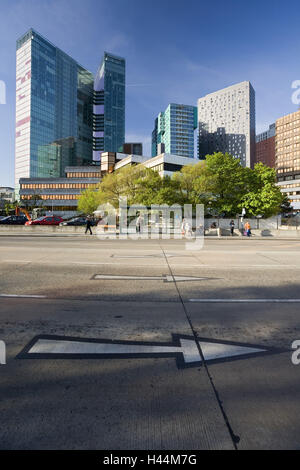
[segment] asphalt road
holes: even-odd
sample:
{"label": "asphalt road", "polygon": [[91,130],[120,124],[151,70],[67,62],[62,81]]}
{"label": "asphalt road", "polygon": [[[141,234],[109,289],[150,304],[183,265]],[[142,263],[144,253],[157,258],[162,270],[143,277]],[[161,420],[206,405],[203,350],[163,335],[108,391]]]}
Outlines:
{"label": "asphalt road", "polygon": [[0,449],[147,449],[189,450],[200,449],[300,449],[300,367],[291,363],[291,343],[300,338],[300,241],[270,240],[206,240],[202,251],[187,251],[183,240],[100,241],[95,237],[0,236],[0,339],[6,343],[6,365],[0,365]]}

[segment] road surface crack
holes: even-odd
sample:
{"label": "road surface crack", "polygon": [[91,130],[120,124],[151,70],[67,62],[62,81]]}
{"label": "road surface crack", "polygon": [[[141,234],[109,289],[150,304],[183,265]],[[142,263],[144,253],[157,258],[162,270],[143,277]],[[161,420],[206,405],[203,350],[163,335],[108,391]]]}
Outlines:
{"label": "road surface crack", "polygon": [[[208,368],[205,358],[198,340],[197,334],[194,328],[190,317],[188,313],[181,295],[176,282],[171,268],[168,261],[167,257],[165,256],[166,261],[171,275],[174,279],[174,283],[176,290],[184,311],[186,317],[191,329],[194,339],[199,351],[202,361],[204,367],[208,378],[217,401],[218,405],[231,438],[234,449],[238,450],[237,444],[239,443],[240,439],[234,432],[230,424],[228,417],[224,408],[222,400],[221,400],[218,392]],[[164,249],[160,246],[163,253],[165,255]]]}

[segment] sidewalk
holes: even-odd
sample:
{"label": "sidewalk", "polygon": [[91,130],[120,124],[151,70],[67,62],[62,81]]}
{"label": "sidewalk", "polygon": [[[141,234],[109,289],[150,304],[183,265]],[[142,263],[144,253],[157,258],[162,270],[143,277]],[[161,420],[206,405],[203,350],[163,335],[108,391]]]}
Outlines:
{"label": "sidewalk", "polygon": [[[29,233],[24,231],[11,231],[0,231],[0,237],[30,237],[53,238],[82,238],[93,239],[97,237],[97,233],[93,232],[93,235],[87,234],[83,232],[79,233],[68,233],[62,232],[58,233],[52,232],[33,232],[33,231]],[[207,235],[203,238],[206,240],[228,240],[237,241],[244,240],[250,242],[253,240],[270,240],[268,241],[277,240],[300,241],[300,233],[296,235],[292,236],[286,233],[279,235],[270,235],[266,236],[253,234],[251,237],[241,236],[229,236],[225,235],[223,236]],[[176,238],[170,233],[170,239],[181,241],[190,241],[196,238]],[[129,233],[128,239],[133,240]],[[164,240],[161,236],[159,239]],[[140,240],[147,240],[142,238]],[[108,236],[106,239],[109,240]],[[150,236],[149,240],[151,240]]]}

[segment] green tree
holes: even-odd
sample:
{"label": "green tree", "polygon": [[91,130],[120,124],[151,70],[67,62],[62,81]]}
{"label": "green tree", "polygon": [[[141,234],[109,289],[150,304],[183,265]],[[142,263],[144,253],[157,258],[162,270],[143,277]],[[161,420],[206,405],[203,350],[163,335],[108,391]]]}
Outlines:
{"label": "green tree", "polygon": [[93,213],[102,202],[101,199],[102,194],[98,191],[92,188],[89,188],[84,191],[81,194],[78,200],[78,210],[86,215],[92,215]]}
{"label": "green tree", "polygon": [[128,204],[134,203],[138,192],[140,179],[146,175],[146,169],[141,165],[136,165],[138,166],[125,167],[112,173],[105,175],[99,186],[100,199],[100,203],[104,203],[108,202],[116,208],[119,206],[119,201],[120,197],[127,197]]}
{"label": "green tree", "polygon": [[174,173],[172,179],[177,185],[177,190],[178,194],[176,202],[180,204],[195,204],[199,203],[204,202],[206,193],[201,191],[199,184],[204,173],[205,169],[205,163],[202,161],[194,165],[187,165],[182,168],[179,172]]}
{"label": "green tree", "polygon": [[276,184],[276,174],[274,170],[262,164],[257,164],[254,169],[241,167],[239,160],[228,154],[216,153],[212,155],[207,155],[205,160],[193,165],[186,165],[180,171],[173,174],[172,178],[168,177],[161,178],[158,172],[146,168],[142,165],[127,167],[106,175],[96,189],[90,189],[82,193],[79,202],[79,209],[83,212],[89,214],[96,210],[99,204],[111,203],[117,209],[120,197],[126,197],[129,205],[136,203],[149,207],[153,204],[193,204],[204,203],[207,214],[231,217],[241,213],[243,206],[249,215],[260,215],[268,217],[279,212],[284,198]]}
{"label": "green tree", "polygon": [[127,197],[128,201],[128,205],[134,203],[138,190],[139,185],[138,181],[145,175],[145,168],[140,165],[136,166],[126,167],[112,173],[106,174],[96,188],[90,188],[85,191],[83,191],[78,201],[78,209],[85,214],[92,214],[97,209],[99,205],[109,203],[118,209],[119,205],[119,199],[122,197]]}
{"label": "green tree", "polygon": [[17,206],[18,205],[17,201],[13,202],[6,201],[4,206],[5,214],[7,215],[14,214]]}
{"label": "green tree", "polygon": [[177,192],[178,188],[178,184],[174,181],[168,176],[162,178],[157,171],[150,169],[145,168],[145,171],[141,177],[136,180],[137,185],[134,200],[135,203],[139,203],[149,207],[153,204],[166,204],[171,205],[177,202],[178,196]]}
{"label": "green tree", "polygon": [[239,213],[241,200],[243,196],[249,189],[251,182],[251,170],[247,168],[243,168],[240,164],[239,160],[227,153],[223,154],[219,152],[212,155],[207,155],[200,175],[194,183],[195,189],[200,198],[206,206],[207,210],[213,213],[231,217]]}
{"label": "green tree", "polygon": [[148,207],[155,203],[154,202],[158,192],[160,191],[163,186],[163,180],[158,173],[152,170],[146,169],[145,174],[137,180],[137,185],[138,185],[136,193],[135,192],[134,202],[142,204]]}
{"label": "green tree", "polygon": [[245,208],[248,215],[255,216],[261,215],[266,218],[270,217],[279,213],[285,197],[276,185],[276,170],[266,166],[261,163],[257,163],[251,173],[251,189],[243,195],[241,205]]}
{"label": "green tree", "polygon": [[146,178],[149,173],[149,169],[146,168],[142,165],[135,165],[130,167],[126,167],[116,172],[116,176],[118,180],[120,192],[123,196],[127,196],[128,204],[132,204],[135,202],[137,195],[139,191],[140,184],[142,179]]}

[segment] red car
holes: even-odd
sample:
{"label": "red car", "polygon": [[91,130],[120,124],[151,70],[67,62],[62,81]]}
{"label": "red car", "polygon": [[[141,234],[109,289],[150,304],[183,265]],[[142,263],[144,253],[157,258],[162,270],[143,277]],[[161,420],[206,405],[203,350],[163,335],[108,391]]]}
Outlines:
{"label": "red car", "polygon": [[54,216],[50,215],[52,216],[47,216],[41,217],[37,219],[26,222],[25,225],[56,225],[58,226],[61,222],[65,221],[60,217],[58,216]]}

